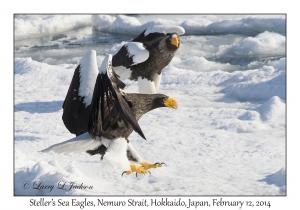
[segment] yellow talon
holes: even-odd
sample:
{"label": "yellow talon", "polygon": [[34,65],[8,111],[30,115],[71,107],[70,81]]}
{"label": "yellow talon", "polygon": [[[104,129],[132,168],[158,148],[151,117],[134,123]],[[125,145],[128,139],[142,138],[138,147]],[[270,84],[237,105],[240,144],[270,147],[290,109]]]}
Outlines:
{"label": "yellow talon", "polygon": [[162,167],[162,164],[164,163],[160,163],[150,164],[146,162],[142,162],[140,163],[142,166],[143,167],[146,169],[155,168]]}
{"label": "yellow talon", "polygon": [[131,174],[131,171],[125,171],[122,173],[122,177],[124,174],[129,175]]}
{"label": "yellow talon", "polygon": [[145,168],[141,166],[137,166],[133,164],[131,164],[130,167],[131,167],[131,171],[134,172],[138,173],[139,174],[147,174],[148,172],[146,168],[145,170]]}
{"label": "yellow talon", "polygon": [[131,170],[129,171],[125,171],[122,173],[122,177],[125,172],[126,175],[130,175],[132,172],[136,172],[136,174],[148,174],[148,170],[143,167],[144,166],[139,166],[132,164],[130,166]]}
{"label": "yellow talon", "polygon": [[151,174],[149,170],[148,172],[148,169],[153,168],[163,167],[162,166],[162,164],[163,164],[167,165],[165,163],[160,163],[150,164],[146,162],[140,162],[141,166],[136,166],[138,165],[131,164],[130,167],[131,170],[127,171],[125,171],[122,173],[122,177],[125,172],[126,175],[130,175],[133,171],[134,172],[137,174],[135,175],[140,174],[146,174],[150,173]]}

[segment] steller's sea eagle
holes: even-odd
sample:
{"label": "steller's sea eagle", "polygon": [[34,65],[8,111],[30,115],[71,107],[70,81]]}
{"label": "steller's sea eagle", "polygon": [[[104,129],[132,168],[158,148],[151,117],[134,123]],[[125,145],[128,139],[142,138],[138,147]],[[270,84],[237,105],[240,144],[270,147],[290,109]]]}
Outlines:
{"label": "steller's sea eagle", "polygon": [[158,93],[162,74],[162,69],[169,64],[180,46],[180,40],[179,36],[185,33],[184,29],[179,26],[156,25],[143,31],[142,33],[131,41],[123,45],[120,50],[113,55],[112,62],[113,68],[122,81],[126,79],[137,81],[139,93],[150,93],[148,94]]}
{"label": "steller's sea eagle", "polygon": [[[142,138],[146,139],[137,121],[141,118],[142,115],[154,109],[161,107],[178,108],[177,102],[173,99],[163,94],[148,94],[126,93],[121,90],[126,86],[119,78],[112,68],[112,55],[108,54],[103,61],[101,66],[98,71],[96,59],[96,52],[93,50],[84,55],[81,59],[78,66],[75,70],[67,95],[63,104],[63,122],[69,131],[77,135],[76,137],[64,142],[50,146],[49,148],[43,150],[43,152],[53,151],[57,153],[86,152],[91,155],[100,154],[103,161],[102,165],[104,169],[115,169],[114,162],[120,163],[125,169],[124,173],[128,175],[132,172],[147,174],[149,168],[161,167],[161,163],[150,164],[142,160],[128,139],[133,130],[137,132]],[[131,163],[138,163],[141,165],[136,165]]]}

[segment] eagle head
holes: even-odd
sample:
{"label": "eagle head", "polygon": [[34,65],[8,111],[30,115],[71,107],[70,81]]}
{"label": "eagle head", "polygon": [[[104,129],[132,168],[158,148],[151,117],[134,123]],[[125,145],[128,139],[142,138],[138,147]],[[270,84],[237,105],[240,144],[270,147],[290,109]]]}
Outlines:
{"label": "eagle head", "polygon": [[177,33],[169,33],[167,34],[167,38],[166,40],[167,46],[169,49],[176,50],[179,48],[180,44],[180,39]]}

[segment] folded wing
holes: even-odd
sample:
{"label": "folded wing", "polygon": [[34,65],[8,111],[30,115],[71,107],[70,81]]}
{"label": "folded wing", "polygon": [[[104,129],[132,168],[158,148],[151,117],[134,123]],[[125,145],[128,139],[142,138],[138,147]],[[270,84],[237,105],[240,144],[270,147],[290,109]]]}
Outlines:
{"label": "folded wing", "polygon": [[112,64],[113,68],[120,77],[121,80],[131,79],[130,80],[138,81],[137,85],[139,93],[147,93],[149,94],[158,93],[162,74],[162,69],[166,67],[171,61],[174,56],[176,51],[179,47],[180,42],[179,35],[185,34],[185,30],[181,26],[167,25],[156,25],[146,29],[139,35],[130,42],[123,45],[118,52],[113,55]]}

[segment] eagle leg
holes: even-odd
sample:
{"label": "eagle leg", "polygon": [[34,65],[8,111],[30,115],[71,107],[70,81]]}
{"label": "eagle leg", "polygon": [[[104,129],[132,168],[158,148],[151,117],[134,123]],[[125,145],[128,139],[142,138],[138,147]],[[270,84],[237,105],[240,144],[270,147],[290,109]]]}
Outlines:
{"label": "eagle leg", "polygon": [[142,162],[139,164],[141,164],[143,168],[147,170],[151,168],[155,168],[162,167],[163,164],[167,166],[164,162],[160,163],[158,163],[158,162],[154,164],[150,164],[146,162]]}
{"label": "eagle leg", "polygon": [[149,171],[142,166],[138,166],[133,164],[130,165],[131,170],[127,171],[124,171],[122,174],[123,177],[123,174],[129,175],[133,172],[136,172],[136,177],[138,173],[139,174],[146,174],[150,173]]}
{"label": "eagle leg", "polygon": [[103,160],[103,158],[107,150],[107,149],[104,145],[100,145],[97,149],[93,150],[87,150],[86,152],[91,155],[101,154],[99,155],[101,155],[100,160]]}

